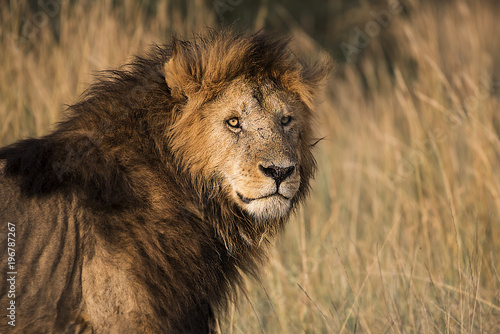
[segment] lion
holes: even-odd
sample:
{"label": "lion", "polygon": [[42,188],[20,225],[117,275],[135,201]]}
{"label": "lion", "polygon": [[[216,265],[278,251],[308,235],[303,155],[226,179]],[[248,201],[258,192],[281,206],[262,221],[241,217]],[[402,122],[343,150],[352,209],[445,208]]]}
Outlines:
{"label": "lion", "polygon": [[54,131],[42,137],[23,140],[0,149],[0,210],[3,278],[0,292],[2,308],[7,314],[0,326],[0,332],[42,333],[210,333],[215,331],[216,322],[242,286],[242,275],[255,275],[265,256],[267,246],[309,191],[309,182],[315,172],[313,120],[317,95],[332,66],[326,57],[309,66],[291,51],[288,40],[262,31],[250,34],[210,31],[187,41],[174,37],[170,44],[158,46],[120,69],[103,72],[75,104],[68,107],[65,118]]}

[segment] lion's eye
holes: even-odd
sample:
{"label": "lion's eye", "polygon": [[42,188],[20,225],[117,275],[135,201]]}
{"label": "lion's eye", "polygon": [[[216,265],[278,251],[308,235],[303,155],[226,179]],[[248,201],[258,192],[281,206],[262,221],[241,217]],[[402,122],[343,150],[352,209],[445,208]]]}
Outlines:
{"label": "lion's eye", "polygon": [[287,125],[291,123],[292,119],[292,117],[290,116],[286,116],[282,117],[281,121],[282,125],[286,126]]}
{"label": "lion's eye", "polygon": [[235,129],[240,128],[240,122],[238,118],[237,117],[233,117],[235,118],[232,118],[226,121],[226,122],[230,127]]}

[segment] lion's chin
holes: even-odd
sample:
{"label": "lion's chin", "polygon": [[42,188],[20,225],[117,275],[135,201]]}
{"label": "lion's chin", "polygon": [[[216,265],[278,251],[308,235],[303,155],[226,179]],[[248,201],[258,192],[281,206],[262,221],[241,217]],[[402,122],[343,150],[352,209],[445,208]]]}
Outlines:
{"label": "lion's chin", "polygon": [[239,194],[238,194],[240,205],[245,211],[254,217],[259,220],[267,221],[275,219],[283,218],[289,214],[291,207],[291,200],[283,196],[284,195],[277,194],[256,199],[250,199],[246,198]]}

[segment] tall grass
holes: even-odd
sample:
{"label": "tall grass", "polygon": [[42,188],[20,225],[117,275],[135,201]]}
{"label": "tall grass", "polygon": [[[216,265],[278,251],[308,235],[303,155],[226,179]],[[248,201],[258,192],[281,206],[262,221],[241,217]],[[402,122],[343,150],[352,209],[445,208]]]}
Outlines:
{"label": "tall grass", "polygon": [[[318,112],[318,133],[326,138],[316,147],[319,169],[310,198],[288,225],[286,232],[270,250],[270,260],[259,279],[249,279],[246,291],[220,324],[223,333],[319,333],[323,332],[402,333],[500,333],[500,172],[500,72],[500,27],[495,23],[500,11],[483,3],[458,0],[437,5],[412,1],[411,16],[393,15],[391,22],[361,50],[356,65],[340,65],[337,74],[331,81]],[[60,7],[60,34],[58,43],[49,25],[42,26],[26,41],[17,39],[21,19],[27,19],[26,11],[13,1],[9,11],[1,10],[0,41],[0,143],[6,144],[18,138],[46,133],[59,118],[64,104],[74,101],[90,81],[92,72],[121,64],[132,54],[153,42],[164,42],[174,30],[184,34],[218,24],[217,14],[202,2],[190,2],[184,13],[167,1],[160,1],[154,11],[148,11],[131,0],[118,7],[109,0],[91,6],[78,2]],[[289,24],[296,48],[306,53],[319,53],[319,48],[297,23],[290,19]],[[261,11],[255,26],[261,26],[266,15],[285,15],[283,6],[269,6]],[[381,37],[385,34],[392,35],[390,51]]]}

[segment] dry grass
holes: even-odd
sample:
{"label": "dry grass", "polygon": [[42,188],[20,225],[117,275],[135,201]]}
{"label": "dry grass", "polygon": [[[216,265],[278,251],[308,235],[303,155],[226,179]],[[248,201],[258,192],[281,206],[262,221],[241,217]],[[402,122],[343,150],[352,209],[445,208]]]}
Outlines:
{"label": "dry grass", "polygon": [[[319,110],[319,132],[327,138],[318,145],[319,170],[311,198],[288,226],[286,233],[271,251],[270,262],[259,280],[249,280],[247,292],[221,325],[224,333],[319,333],[323,332],[402,333],[499,333],[500,327],[500,173],[495,172],[500,165],[500,87],[499,78],[500,56],[499,27],[496,22],[499,12],[473,1],[458,1],[451,5],[433,6],[414,4],[410,19],[394,14],[390,25],[379,32],[394,34],[391,67],[385,65],[383,45],[377,35],[360,54],[365,54],[357,65],[341,66],[336,77],[330,82],[325,99]],[[147,14],[131,0],[116,9],[109,0],[93,6],[61,6],[61,39],[57,44],[48,26],[42,26],[26,40],[17,40],[19,23],[26,12],[11,0],[11,11],[0,11],[0,64],[0,143],[6,144],[18,138],[45,133],[60,116],[64,104],[73,102],[91,80],[91,72],[121,64],[132,54],[153,42],[164,41],[175,28],[181,34],[217,25],[217,15],[200,1],[187,8],[187,23],[181,19],[183,14],[166,1],[160,2],[155,14]],[[308,52],[317,52],[317,46],[291,21],[290,27],[298,48]],[[274,13],[266,9],[254,25],[261,26],[263,17]]]}

